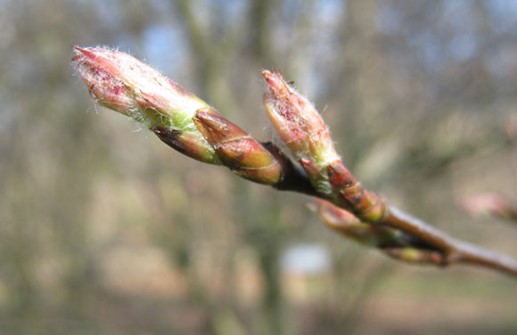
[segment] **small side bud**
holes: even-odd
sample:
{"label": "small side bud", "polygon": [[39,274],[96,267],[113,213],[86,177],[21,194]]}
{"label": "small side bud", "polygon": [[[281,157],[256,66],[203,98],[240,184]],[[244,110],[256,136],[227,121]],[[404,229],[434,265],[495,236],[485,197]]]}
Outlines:
{"label": "small side bud", "polygon": [[370,246],[377,246],[379,242],[375,226],[362,222],[352,213],[336,206],[327,201],[318,199],[317,202],[318,210],[320,218],[327,227],[337,232],[362,244]]}
{"label": "small side bud", "polygon": [[327,170],[330,183],[334,193],[338,194],[338,200],[348,208],[362,220],[369,222],[380,222],[387,215],[387,210],[385,202],[382,200],[380,196],[363,188],[360,183],[347,169],[340,160],[337,160],[328,165]]}
{"label": "small side bud", "polygon": [[409,263],[425,265],[426,264],[432,264],[441,266],[445,266],[447,264],[442,253],[435,251],[422,249],[418,249],[410,247],[404,247],[402,248],[384,248],[383,251],[389,256],[395,259]]}
{"label": "small side bud", "polygon": [[159,125],[151,127],[151,129],[160,140],[182,154],[203,162],[211,164],[220,165],[221,162],[215,150],[211,146],[207,145],[202,137],[198,133],[181,131],[174,128]]}
{"label": "small side bud", "polygon": [[434,257],[441,254],[432,250],[426,249],[426,245],[404,232],[388,226],[371,224],[363,221],[351,212],[339,207],[325,200],[318,199],[316,203],[317,209],[321,220],[326,226],[335,231],[364,245],[375,247],[382,250],[391,256],[408,259],[422,257]]}
{"label": "small side bud", "polygon": [[193,119],[197,127],[204,137],[214,148],[223,164],[239,176],[258,183],[272,185],[276,184],[282,179],[282,166],[272,154],[261,143],[256,140],[234,123],[228,120],[218,113],[211,107],[199,109]]}

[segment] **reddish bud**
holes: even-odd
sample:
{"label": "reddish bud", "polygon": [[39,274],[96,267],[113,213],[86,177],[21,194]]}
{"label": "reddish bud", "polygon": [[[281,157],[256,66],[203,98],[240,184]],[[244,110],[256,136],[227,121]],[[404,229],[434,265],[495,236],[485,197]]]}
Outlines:
{"label": "reddish bud", "polygon": [[205,108],[197,111],[193,120],[199,130],[205,138],[214,148],[222,162],[235,173],[242,177],[259,183],[273,185],[279,182],[282,176],[282,166],[272,154],[264,146],[235,124],[228,120],[218,113],[212,108]]}
{"label": "reddish bud", "polygon": [[75,55],[72,59],[74,66],[87,86],[90,93],[99,104],[131,117],[144,124],[151,129],[165,142],[182,152],[196,159],[209,163],[218,164],[218,160],[215,152],[199,132],[193,123],[192,119],[198,109],[208,107],[206,103],[154,69],[131,56],[125,53],[105,48],[88,48],[74,47]]}
{"label": "reddish bud", "polygon": [[381,199],[379,195],[364,189],[362,186],[343,164],[339,159],[329,164],[327,169],[330,183],[334,193],[338,195],[338,200],[362,220],[369,222],[379,222],[386,216],[386,207],[385,202]]}
{"label": "reddish bud", "polygon": [[344,209],[340,208],[325,200],[318,199],[317,202],[320,218],[325,225],[331,229],[336,231],[345,236],[351,238],[360,243],[372,246],[377,246],[378,242],[376,227],[366,223],[361,222],[354,214]]}
{"label": "reddish bud", "polygon": [[446,266],[446,261],[441,253],[437,251],[413,248],[414,247],[405,247],[401,248],[384,248],[383,251],[389,256],[395,259],[414,264],[432,264],[442,266]]}
{"label": "reddish bud", "polygon": [[474,215],[491,215],[507,219],[517,220],[517,206],[511,203],[509,199],[501,195],[492,193],[485,193],[472,196],[464,199],[460,202],[460,206],[468,213]]}
{"label": "reddish bud", "polygon": [[299,159],[304,158],[313,162],[319,166],[326,166],[331,162],[340,158],[334,148],[329,129],[314,106],[304,97],[297,92],[288,84],[280,73],[263,70],[262,74],[267,85],[267,91],[264,96],[264,103],[267,114],[273,126],[281,138],[288,146],[295,156]]}
{"label": "reddish bud", "polygon": [[328,194],[332,191],[329,183],[326,168],[330,163],[339,159],[335,149],[327,126],[314,106],[288,84],[280,73],[263,70],[262,74],[268,87],[263,99],[267,115],[272,125],[282,140],[289,148],[297,160],[301,161],[304,168],[315,188],[322,194]]}
{"label": "reddish bud", "polygon": [[426,249],[426,247],[420,240],[416,239],[404,232],[387,226],[368,223],[363,221],[351,212],[342,208],[338,207],[330,202],[319,199],[317,201],[317,208],[321,219],[327,227],[337,232],[362,244],[375,247],[381,249],[393,257],[395,257],[404,250],[404,253],[400,254],[400,258],[411,258],[413,254],[408,254],[409,250],[414,251],[419,251],[418,255],[423,257],[431,255],[434,251]]}

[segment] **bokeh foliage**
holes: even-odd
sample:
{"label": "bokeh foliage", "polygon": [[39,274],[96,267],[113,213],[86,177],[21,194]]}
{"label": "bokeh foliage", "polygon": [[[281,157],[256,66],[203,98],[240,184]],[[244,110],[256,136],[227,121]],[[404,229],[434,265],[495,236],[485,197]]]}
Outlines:
{"label": "bokeh foliage", "polygon": [[[407,268],[331,234],[305,206],[309,198],[248,184],[222,169],[196,163],[174,152],[149,133],[123,117],[94,106],[69,65],[72,45],[109,45],[134,54],[186,86],[258,137],[266,140],[271,136],[261,106],[261,68],[278,68],[315,102],[329,123],[345,163],[367,186],[384,194],[395,203],[462,238],[515,254],[516,231],[488,220],[474,223],[455,207],[456,199],[481,191],[498,191],[516,199],[517,84],[517,5],[509,1],[252,0],[241,1],[197,0],[146,1],[0,0],[0,154],[0,333],[20,334],[274,334],[395,333],[430,334],[459,331],[472,334],[515,333],[517,286],[513,280],[473,269],[440,270]],[[287,249],[303,244],[324,246],[331,263],[322,273],[303,275],[287,271],[280,260]]]}

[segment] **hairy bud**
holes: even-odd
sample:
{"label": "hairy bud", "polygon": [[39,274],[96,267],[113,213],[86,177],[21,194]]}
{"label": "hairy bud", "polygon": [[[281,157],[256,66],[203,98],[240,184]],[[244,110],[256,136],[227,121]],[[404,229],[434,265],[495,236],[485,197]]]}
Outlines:
{"label": "hairy bud", "polygon": [[198,109],[209,107],[208,104],[149,66],[125,53],[101,47],[91,48],[74,47],[74,49],[75,55],[72,59],[74,66],[85,83],[90,93],[99,104],[128,116],[144,124],[158,135],[160,139],[179,151],[201,161],[214,164],[219,164],[216,153],[199,132],[192,119]]}
{"label": "hairy bud", "polygon": [[289,85],[280,73],[263,70],[262,74],[265,80],[267,88],[263,101],[267,115],[272,125],[282,140],[286,144],[297,160],[299,160],[316,188],[324,194],[330,193],[331,189],[326,171],[327,166],[334,161],[339,160],[339,156],[335,151],[329,129],[318,112],[312,104]]}
{"label": "hairy bud", "polygon": [[287,145],[294,155],[299,159],[306,159],[313,162],[319,166],[326,166],[339,158],[334,148],[333,142],[328,128],[321,116],[313,105],[304,97],[297,92],[288,84],[280,73],[263,70],[262,74],[267,85],[267,91],[264,96],[264,105],[268,116],[273,126],[281,138]]}

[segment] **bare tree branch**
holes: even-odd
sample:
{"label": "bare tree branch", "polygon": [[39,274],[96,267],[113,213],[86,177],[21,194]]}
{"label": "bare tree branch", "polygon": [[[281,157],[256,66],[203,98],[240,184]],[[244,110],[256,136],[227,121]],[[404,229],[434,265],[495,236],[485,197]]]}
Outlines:
{"label": "bare tree branch", "polygon": [[364,188],[357,179],[345,166],[336,151],[328,127],[315,107],[288,84],[280,73],[264,70],[262,74],[267,85],[264,100],[266,113],[272,125],[295,159],[289,159],[280,149],[269,143],[260,143],[234,123],[228,120],[206,103],[171,80],[125,53],[99,48],[76,48],[73,61],[91,93],[100,104],[140,121],[157,134],[160,139],[175,149],[193,158],[206,163],[226,166],[234,173],[251,181],[271,186],[278,189],[299,192],[329,201],[329,205],[320,205],[320,214],[327,225],[345,235],[374,246],[394,258],[420,264],[432,264],[442,266],[459,263],[480,266],[517,276],[517,261],[510,258],[456,239],[420,220],[392,206],[382,197]]}

